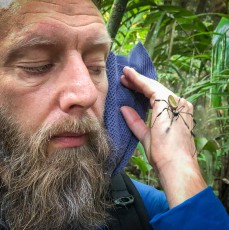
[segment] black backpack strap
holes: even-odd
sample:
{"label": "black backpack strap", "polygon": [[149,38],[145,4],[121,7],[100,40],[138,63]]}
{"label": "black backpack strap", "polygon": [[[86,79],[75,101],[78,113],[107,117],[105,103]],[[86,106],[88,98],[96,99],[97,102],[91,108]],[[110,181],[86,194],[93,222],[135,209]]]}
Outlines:
{"label": "black backpack strap", "polygon": [[123,172],[112,178],[111,187],[111,193],[115,207],[115,208],[111,210],[111,214],[113,218],[108,226],[108,230],[153,230],[149,223],[149,218],[144,206],[144,204],[140,195],[130,178]]}
{"label": "black backpack strap", "polygon": [[6,225],[1,219],[0,221],[0,230],[8,230],[9,229]]}

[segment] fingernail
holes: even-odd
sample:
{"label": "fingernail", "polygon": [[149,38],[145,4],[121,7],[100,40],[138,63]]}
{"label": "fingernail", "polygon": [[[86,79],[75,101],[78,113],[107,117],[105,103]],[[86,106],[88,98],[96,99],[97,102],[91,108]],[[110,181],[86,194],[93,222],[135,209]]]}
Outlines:
{"label": "fingernail", "polygon": [[128,69],[131,70],[132,68],[128,66],[125,66],[124,69]]}

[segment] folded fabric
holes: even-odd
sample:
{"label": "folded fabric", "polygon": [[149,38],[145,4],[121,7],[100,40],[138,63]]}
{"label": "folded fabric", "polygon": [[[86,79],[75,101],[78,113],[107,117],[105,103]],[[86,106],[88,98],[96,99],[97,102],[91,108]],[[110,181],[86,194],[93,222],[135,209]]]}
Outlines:
{"label": "folded fabric", "polygon": [[134,68],[136,71],[145,76],[156,80],[156,73],[155,68],[146,50],[140,42],[133,48],[128,57],[117,55],[111,52],[110,53],[107,60],[107,73],[109,86],[108,93],[106,101],[104,117],[105,121],[105,126],[107,130],[109,138],[111,142],[112,150],[112,154],[110,160],[109,165],[113,170],[113,175],[119,173],[125,166],[129,160],[135,149],[138,143],[137,139],[130,130],[127,125],[119,109],[123,106],[129,106],[135,109],[141,117],[143,119],[145,119],[147,110],[149,105],[149,100],[143,95],[136,92],[130,90],[123,86],[120,82],[120,78],[123,73],[123,67],[128,66]]}

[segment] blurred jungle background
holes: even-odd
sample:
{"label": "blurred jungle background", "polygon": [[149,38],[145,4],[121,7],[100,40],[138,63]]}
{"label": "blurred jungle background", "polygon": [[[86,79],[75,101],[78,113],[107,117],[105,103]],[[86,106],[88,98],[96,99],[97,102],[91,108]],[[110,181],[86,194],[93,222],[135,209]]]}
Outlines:
{"label": "blurred jungle background", "polygon": [[[195,118],[197,125],[194,131],[196,135],[195,140],[198,152],[198,159],[204,176],[208,184],[212,186],[217,196],[220,198],[229,213],[229,31],[228,0],[115,0],[98,0],[97,3],[107,23],[108,30],[113,40],[112,51],[115,53],[127,55],[132,48],[140,40],[144,45],[148,51],[157,70],[157,80],[165,85],[178,95],[182,95],[189,101],[193,103],[195,108]],[[161,189],[160,184],[155,173],[147,162],[142,145],[140,143],[126,168],[127,173],[132,177]]]}

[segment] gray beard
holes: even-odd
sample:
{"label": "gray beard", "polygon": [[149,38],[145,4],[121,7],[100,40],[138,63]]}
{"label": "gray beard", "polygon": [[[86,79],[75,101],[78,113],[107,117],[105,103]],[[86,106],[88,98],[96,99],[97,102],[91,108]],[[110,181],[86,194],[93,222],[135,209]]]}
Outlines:
{"label": "gray beard", "polygon": [[[21,229],[33,230],[69,229],[96,229],[101,226],[105,225],[109,217],[106,211],[109,205],[107,198],[111,172],[107,168],[107,164],[110,150],[106,134],[101,123],[86,116],[79,120],[66,120],[52,126],[47,126],[43,127],[34,134],[26,133],[22,132],[20,126],[0,108],[0,160],[1,182],[2,186],[1,190],[1,214],[5,216],[6,223],[12,230]],[[61,149],[53,153],[51,157],[47,157],[47,145],[49,138],[59,132],[88,132],[89,136],[87,145],[81,147]]]}

